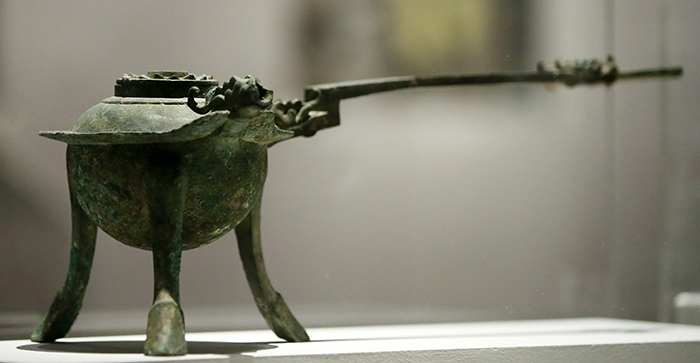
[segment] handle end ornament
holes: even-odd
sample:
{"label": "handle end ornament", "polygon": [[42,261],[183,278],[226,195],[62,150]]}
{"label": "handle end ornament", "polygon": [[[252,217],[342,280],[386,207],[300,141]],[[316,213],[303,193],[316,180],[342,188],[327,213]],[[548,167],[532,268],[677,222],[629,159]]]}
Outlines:
{"label": "handle end ornament", "polygon": [[577,60],[569,62],[563,62],[557,59],[554,63],[554,68],[549,68],[541,61],[537,63],[537,75],[550,76],[558,83],[562,83],[570,87],[582,84],[604,83],[608,86],[612,85],[618,78],[619,72],[617,65],[612,55],[608,55],[607,60],[603,62],[596,59]]}

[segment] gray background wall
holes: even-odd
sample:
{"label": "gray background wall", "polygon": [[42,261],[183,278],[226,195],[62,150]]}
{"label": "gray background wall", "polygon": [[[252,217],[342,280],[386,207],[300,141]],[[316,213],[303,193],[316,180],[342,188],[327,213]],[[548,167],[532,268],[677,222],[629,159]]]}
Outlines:
{"label": "gray background wall", "polygon": [[[612,51],[623,68],[683,64],[686,73],[681,81],[623,83],[611,88],[556,89],[517,86],[465,89],[413,90],[343,102],[341,127],[314,136],[282,143],[270,149],[270,166],[263,207],[263,245],[272,281],[291,306],[319,325],[328,311],[326,323],[352,323],[361,314],[371,314],[379,323],[388,312],[401,312],[395,320],[542,318],[568,316],[610,316],[643,319],[671,319],[670,302],[676,292],[699,289],[698,272],[700,130],[697,124],[699,5],[694,1],[619,0],[572,1],[472,2],[498,5],[490,9],[519,34],[488,38],[466,65],[438,64],[424,73],[532,68],[537,59],[602,58]],[[384,1],[336,2],[270,1],[186,2],[0,1],[0,312],[45,311],[63,282],[68,260],[70,223],[63,144],[36,136],[39,130],[68,130],[81,113],[112,93],[114,81],[125,72],[142,73],[155,69],[181,69],[225,80],[232,75],[254,74],[280,98],[300,97],[305,84],[389,75],[406,70],[386,63],[387,30],[396,24],[400,2]],[[146,314],[152,297],[151,254],[126,247],[100,232],[93,271],[83,307],[85,311],[136,309]],[[231,234],[210,246],[184,253],[181,279],[183,308],[254,309]],[[331,20],[331,25],[312,22],[318,18]]]}

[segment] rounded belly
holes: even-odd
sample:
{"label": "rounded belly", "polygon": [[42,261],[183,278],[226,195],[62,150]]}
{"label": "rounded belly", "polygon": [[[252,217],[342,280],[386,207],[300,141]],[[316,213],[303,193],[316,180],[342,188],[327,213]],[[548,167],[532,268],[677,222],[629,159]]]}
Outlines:
{"label": "rounded belly", "polygon": [[211,242],[230,231],[247,215],[259,200],[266,175],[267,152],[265,147],[229,138],[210,137],[185,143],[129,145],[69,145],[67,153],[68,172],[80,205],[97,225],[109,235],[127,245],[148,250],[152,249],[150,219],[146,193],[146,181],[149,158],[164,149],[179,156],[180,168],[185,177],[185,194],[182,228],[183,249],[191,249]]}

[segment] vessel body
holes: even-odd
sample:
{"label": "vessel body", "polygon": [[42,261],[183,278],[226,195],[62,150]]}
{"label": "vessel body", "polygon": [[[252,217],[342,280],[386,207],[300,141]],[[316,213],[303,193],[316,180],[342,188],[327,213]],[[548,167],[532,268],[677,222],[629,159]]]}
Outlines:
{"label": "vessel body", "polygon": [[[176,161],[174,166],[183,175],[182,182],[186,183],[182,227],[182,249],[190,249],[210,243],[230,231],[247,215],[261,195],[267,168],[267,147],[219,133],[202,138],[184,142],[87,144],[69,144],[67,151],[67,166],[69,177],[73,182],[78,202],[92,220],[110,236],[127,245],[147,250],[151,249],[151,219],[147,202],[148,167],[161,158],[169,158]],[[185,98],[150,98],[110,97],[85,112],[76,123],[73,132],[81,134],[114,133],[163,133],[190,123],[199,116],[187,107]]]}
{"label": "vessel body", "polygon": [[[165,155],[174,156],[178,162],[177,167],[184,177],[185,193],[182,228],[182,249],[191,249],[212,242],[234,228],[249,212],[260,196],[266,175],[266,147],[231,138],[211,136],[207,138],[181,143],[101,145],[68,145],[67,162],[70,177],[73,181],[79,204],[93,221],[110,236],[127,245],[147,250],[151,250],[151,220],[147,204],[146,191],[148,168],[152,161]],[[208,167],[218,163],[218,168]]]}

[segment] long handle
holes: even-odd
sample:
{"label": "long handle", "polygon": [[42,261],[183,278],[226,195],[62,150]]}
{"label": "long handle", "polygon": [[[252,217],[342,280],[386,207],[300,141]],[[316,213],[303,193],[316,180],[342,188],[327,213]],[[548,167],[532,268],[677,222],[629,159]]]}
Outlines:
{"label": "long handle", "polygon": [[340,100],[378,93],[408,88],[457,85],[487,85],[509,83],[560,83],[568,86],[601,84],[610,85],[619,80],[665,77],[677,77],[683,74],[682,68],[678,67],[644,69],[620,73],[613,59],[610,55],[606,61],[588,60],[564,63],[556,61],[553,68],[547,68],[542,62],[538,63],[536,72],[521,72],[418,77],[414,76],[385,78],[315,85],[305,88],[304,103],[298,100],[274,102],[272,108],[277,112],[283,128],[294,132],[296,136],[312,136],[319,130],[339,125],[340,121],[339,106]]}
{"label": "long handle", "polygon": [[460,85],[488,85],[510,83],[561,83],[571,86],[582,84],[596,84],[600,83],[611,84],[619,80],[625,80],[662,77],[674,77],[682,75],[682,68],[678,67],[646,69],[622,73],[613,72],[596,74],[574,73],[546,71],[540,72],[519,72],[464,75],[431,76],[425,77],[414,76],[394,77],[336,83],[323,84],[306,87],[305,101],[311,101],[320,92],[334,93],[335,98],[344,99],[407,88],[422,87]]}

